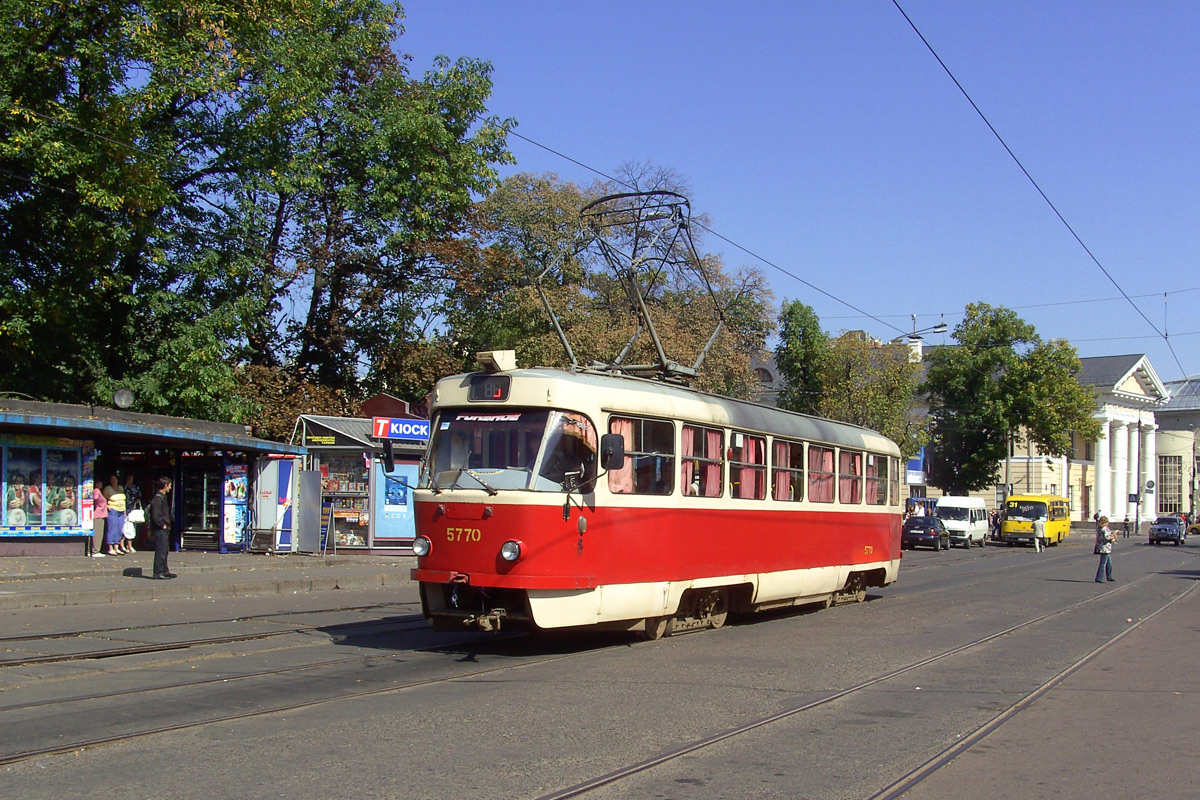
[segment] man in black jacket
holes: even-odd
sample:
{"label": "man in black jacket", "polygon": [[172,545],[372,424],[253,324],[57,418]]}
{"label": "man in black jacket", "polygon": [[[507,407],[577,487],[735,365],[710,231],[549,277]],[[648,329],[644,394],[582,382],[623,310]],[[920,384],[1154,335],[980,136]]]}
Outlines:
{"label": "man in black jacket", "polygon": [[172,489],[172,481],[165,475],[158,479],[156,493],[149,506],[149,521],[155,544],[154,570],[153,579],[171,579],[177,577],[174,573],[169,572],[167,563],[173,517],[167,496]]}

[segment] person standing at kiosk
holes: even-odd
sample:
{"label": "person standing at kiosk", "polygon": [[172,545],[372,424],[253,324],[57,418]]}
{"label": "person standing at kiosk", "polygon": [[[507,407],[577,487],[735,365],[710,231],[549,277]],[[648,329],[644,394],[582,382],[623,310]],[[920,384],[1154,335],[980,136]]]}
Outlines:
{"label": "person standing at kiosk", "polygon": [[168,570],[168,555],[173,522],[173,516],[167,495],[171,492],[172,482],[170,478],[163,476],[158,479],[156,493],[149,506],[149,525],[154,538],[155,550],[153,573],[153,579],[171,579],[178,576]]}

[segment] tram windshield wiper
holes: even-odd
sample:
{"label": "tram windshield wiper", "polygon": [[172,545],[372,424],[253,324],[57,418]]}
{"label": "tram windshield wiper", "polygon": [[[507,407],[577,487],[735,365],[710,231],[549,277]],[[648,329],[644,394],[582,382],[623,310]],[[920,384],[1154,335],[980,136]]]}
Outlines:
{"label": "tram windshield wiper", "polygon": [[489,495],[494,496],[498,494],[498,491],[467,467],[460,467],[457,472],[454,479],[447,488],[458,488],[458,481],[464,473],[473,478]]}

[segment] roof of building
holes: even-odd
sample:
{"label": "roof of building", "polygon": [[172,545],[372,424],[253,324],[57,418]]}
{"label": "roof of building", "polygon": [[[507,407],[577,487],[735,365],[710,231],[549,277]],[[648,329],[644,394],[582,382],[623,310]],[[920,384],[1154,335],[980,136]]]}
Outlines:
{"label": "roof of building", "polygon": [[1092,386],[1103,395],[1113,395],[1122,400],[1159,404],[1167,399],[1167,390],[1145,354],[1121,355],[1081,358],[1081,367],[1077,377],[1083,386]]}
{"label": "roof of building", "polygon": [[1165,384],[1170,395],[1169,400],[1163,405],[1162,410],[1167,412],[1180,411],[1195,411],[1200,410],[1200,373]]}
{"label": "roof of building", "polygon": [[14,429],[24,434],[43,435],[82,439],[119,440],[154,447],[185,449],[212,449],[283,455],[303,455],[306,450],[302,447],[254,437],[247,426],[193,419],[132,412],[97,406],[64,404],[5,399],[0,401],[0,428]]}

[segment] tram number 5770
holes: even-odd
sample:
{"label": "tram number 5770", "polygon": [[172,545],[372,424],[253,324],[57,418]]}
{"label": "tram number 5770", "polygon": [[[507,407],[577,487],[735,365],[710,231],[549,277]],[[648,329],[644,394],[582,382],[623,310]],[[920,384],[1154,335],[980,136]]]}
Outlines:
{"label": "tram number 5770", "polygon": [[446,530],[447,541],[452,542],[479,542],[481,539],[481,530],[477,528],[449,527]]}

